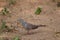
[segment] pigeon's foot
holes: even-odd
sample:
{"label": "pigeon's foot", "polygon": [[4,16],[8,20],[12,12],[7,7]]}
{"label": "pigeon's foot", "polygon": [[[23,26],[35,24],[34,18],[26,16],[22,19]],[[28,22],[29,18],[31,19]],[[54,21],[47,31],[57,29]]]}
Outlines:
{"label": "pigeon's foot", "polygon": [[30,31],[28,29],[27,34],[30,34]]}
{"label": "pigeon's foot", "polygon": [[28,35],[35,34],[32,32],[30,31],[32,30],[28,31],[27,32]]}

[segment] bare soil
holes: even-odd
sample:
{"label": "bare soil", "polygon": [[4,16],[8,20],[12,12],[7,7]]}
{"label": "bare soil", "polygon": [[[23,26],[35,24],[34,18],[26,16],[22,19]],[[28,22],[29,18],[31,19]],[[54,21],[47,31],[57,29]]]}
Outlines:
{"label": "bare soil", "polygon": [[[60,32],[60,8],[58,8],[56,7],[56,3],[51,1],[51,0],[16,0],[16,4],[10,7],[9,8],[10,11],[11,11],[11,17],[10,18],[9,17],[6,17],[6,20],[7,22],[10,22],[10,23],[7,23],[7,25],[11,25],[11,23],[13,23],[13,25],[17,27],[16,22],[15,21],[17,21],[19,18],[23,18],[26,22],[31,23],[31,24],[40,25],[41,24],[47,25],[46,27],[39,27],[38,29],[34,30],[31,31],[32,34],[31,35],[26,34],[26,30],[24,28],[21,28],[23,26],[19,24],[19,25],[18,27],[20,30],[19,30],[15,32],[13,31],[13,32],[6,32],[1,34],[0,37],[8,37],[8,38],[13,38],[14,36],[17,36],[17,35],[20,36],[21,40],[60,40],[60,36],[59,36],[60,34],[58,34],[58,35],[56,34],[56,32]],[[41,7],[42,8],[42,11],[40,15],[37,15],[33,13],[36,11],[37,7]],[[2,9],[4,6],[7,5],[8,2],[5,1],[0,1],[0,9]],[[0,19],[2,19],[2,16],[0,16]],[[57,35],[57,36],[56,35]]]}

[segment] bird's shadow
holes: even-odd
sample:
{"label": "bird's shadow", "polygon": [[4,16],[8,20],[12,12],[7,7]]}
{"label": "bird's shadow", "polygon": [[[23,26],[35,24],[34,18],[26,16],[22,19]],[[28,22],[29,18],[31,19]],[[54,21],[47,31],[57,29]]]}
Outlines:
{"label": "bird's shadow", "polygon": [[39,31],[34,32],[36,31],[33,32],[21,34],[24,35],[33,35],[41,32]]}

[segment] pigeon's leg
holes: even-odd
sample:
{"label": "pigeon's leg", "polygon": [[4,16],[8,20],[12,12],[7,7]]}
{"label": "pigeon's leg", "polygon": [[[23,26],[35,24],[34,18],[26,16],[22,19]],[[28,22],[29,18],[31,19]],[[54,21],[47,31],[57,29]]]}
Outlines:
{"label": "pigeon's leg", "polygon": [[27,30],[27,34],[30,34],[30,30]]}

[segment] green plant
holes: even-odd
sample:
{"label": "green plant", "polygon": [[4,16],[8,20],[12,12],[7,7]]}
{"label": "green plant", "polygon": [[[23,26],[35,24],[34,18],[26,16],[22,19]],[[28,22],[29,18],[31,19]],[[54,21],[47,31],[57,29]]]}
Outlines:
{"label": "green plant", "polygon": [[18,36],[16,36],[12,39],[15,40],[20,40]]}
{"label": "green plant", "polygon": [[60,32],[56,32],[56,34],[60,34]]}
{"label": "green plant", "polygon": [[60,37],[60,32],[55,32],[55,36],[57,37]]}
{"label": "green plant", "polygon": [[9,12],[7,8],[5,7],[3,10],[2,8],[1,15],[7,15]]}
{"label": "green plant", "polygon": [[0,28],[0,34],[4,33],[3,32],[4,29],[5,31],[6,26],[6,22],[2,20],[1,23],[2,21]]}
{"label": "green plant", "polygon": [[57,2],[57,7],[60,7],[60,2]]}
{"label": "green plant", "polygon": [[39,15],[41,12],[42,11],[40,7],[38,7],[35,12],[36,15]]}
{"label": "green plant", "polygon": [[8,9],[8,8],[5,7],[1,10],[0,15],[11,17],[10,12]]}
{"label": "green plant", "polygon": [[16,1],[17,0],[9,0],[9,5],[15,5]]}
{"label": "green plant", "polygon": [[2,22],[1,29],[5,29],[6,27],[6,22],[2,20]]}
{"label": "green plant", "polygon": [[2,20],[2,24],[0,29],[3,31],[5,31],[10,32],[11,30],[6,24],[6,22]]}

